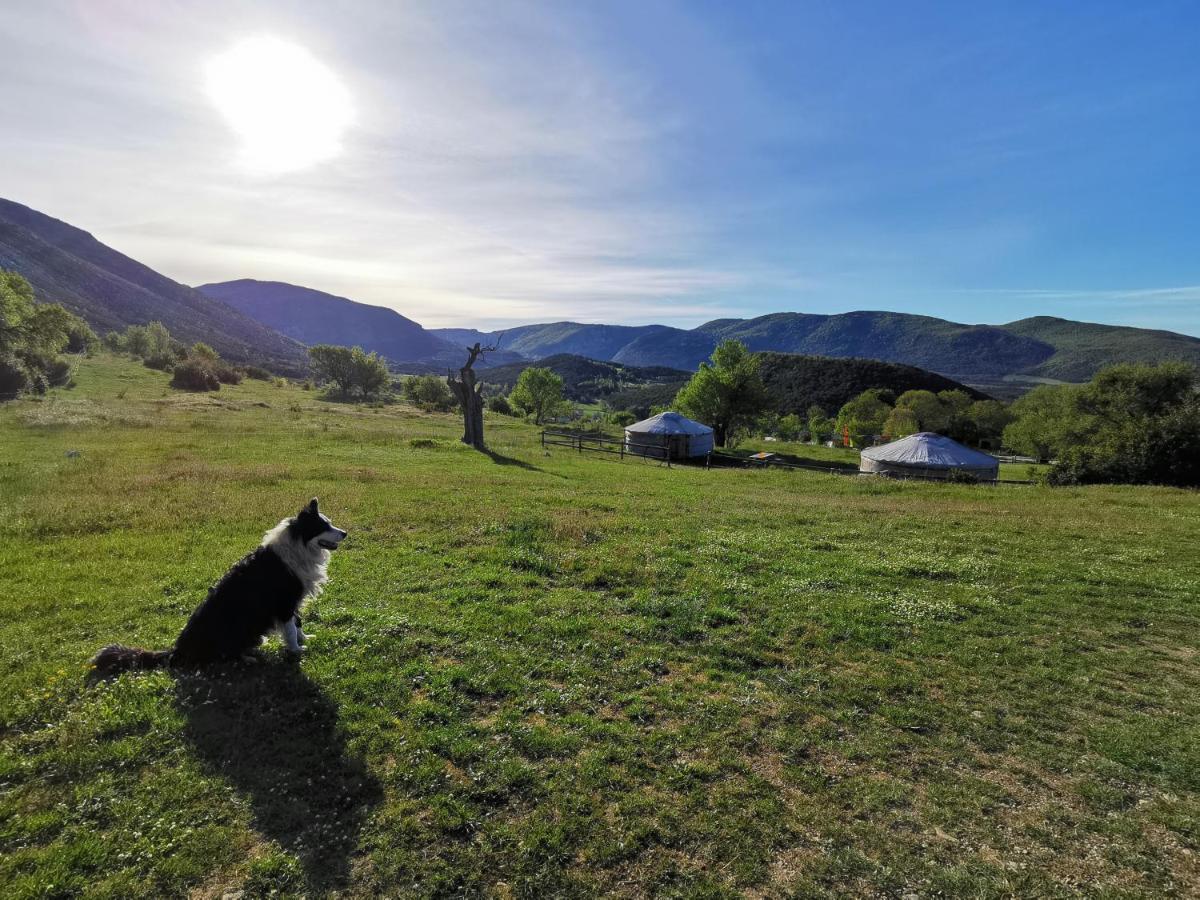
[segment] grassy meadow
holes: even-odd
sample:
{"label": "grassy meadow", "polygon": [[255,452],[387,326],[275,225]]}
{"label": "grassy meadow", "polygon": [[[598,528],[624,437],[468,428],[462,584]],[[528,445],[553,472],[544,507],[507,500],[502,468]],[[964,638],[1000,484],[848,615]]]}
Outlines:
{"label": "grassy meadow", "polygon": [[[697,469],[541,449],[535,427],[488,414],[490,455],[460,446],[458,421],[398,404],[374,408],[327,402],[314,392],[250,380],[208,396],[169,391],[166,375],[106,355],[82,362],[74,389],[0,406],[0,897],[433,896],[1043,896],[1156,897],[1200,894],[1200,495],[1158,488],[975,487],[840,477],[808,472]],[[332,581],[305,616],[313,637],[299,662],[269,643],[260,663],[197,674],[156,672],[87,687],[86,660],[105,642],[167,647],[206,589],[270,527],[313,495],[350,536],[331,564]]]}

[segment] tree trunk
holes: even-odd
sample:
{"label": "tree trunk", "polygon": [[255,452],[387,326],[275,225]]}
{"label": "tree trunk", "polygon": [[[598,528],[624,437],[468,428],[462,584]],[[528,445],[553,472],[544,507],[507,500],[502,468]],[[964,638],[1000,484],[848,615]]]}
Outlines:
{"label": "tree trunk", "polygon": [[447,376],[447,384],[458,401],[464,417],[464,432],[462,442],[480,450],[485,449],[483,422],[482,384],[478,383],[472,365],[485,350],[477,343],[469,349],[469,357],[465,365],[459,369],[459,379],[455,379],[452,374]]}
{"label": "tree trunk", "polygon": [[717,447],[725,448],[726,444],[726,436],[727,430],[724,423],[717,422],[713,424],[714,434],[714,442]]}

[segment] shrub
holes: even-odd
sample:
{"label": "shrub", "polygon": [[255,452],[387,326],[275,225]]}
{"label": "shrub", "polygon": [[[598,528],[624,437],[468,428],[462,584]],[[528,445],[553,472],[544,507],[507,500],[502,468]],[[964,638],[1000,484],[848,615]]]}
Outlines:
{"label": "shrub", "polygon": [[240,370],[222,362],[218,361],[211,364],[212,371],[222,384],[236,385],[241,383],[243,376]]}
{"label": "shrub", "polygon": [[977,484],[980,480],[978,476],[968,471],[951,467],[947,474],[947,480],[956,483],[962,483]]}
{"label": "shrub", "polygon": [[498,394],[489,398],[487,402],[487,409],[492,412],[510,416],[514,414],[508,399],[503,395]]}
{"label": "shrub", "polygon": [[215,362],[220,359],[219,354],[209,345],[203,342],[195,342],[187,352],[188,356],[194,357],[211,362]]}
{"label": "shrub", "polygon": [[9,400],[15,398],[28,389],[29,383],[29,377],[26,369],[19,360],[11,357],[0,358],[0,400]]}
{"label": "shrub", "polygon": [[170,384],[173,388],[190,391],[214,391],[219,389],[221,382],[217,375],[209,365],[202,360],[194,359],[189,359],[175,366]]}
{"label": "shrub", "polygon": [[420,376],[408,376],[402,380],[402,393],[405,399],[423,409],[442,411],[449,411],[456,404],[445,379],[434,375],[422,375]]}
{"label": "shrub", "polygon": [[51,387],[62,387],[67,385],[71,379],[72,366],[68,361],[61,359],[53,359],[45,362],[42,368],[47,382]]}
{"label": "shrub", "polygon": [[250,365],[243,368],[243,371],[246,377],[255,380],[265,381],[270,382],[273,377],[269,371],[259,366]]}
{"label": "shrub", "polygon": [[142,363],[145,367],[165,372],[170,371],[175,367],[177,360],[175,356],[170,354],[155,354],[145,358]]}
{"label": "shrub", "polygon": [[332,383],[337,393],[348,399],[356,393],[363,399],[372,399],[383,394],[389,386],[390,375],[385,361],[375,352],[367,353],[360,347],[346,347],[331,345],[317,345],[309,348],[309,354],[314,372],[324,381]]}
{"label": "shrub", "polygon": [[77,354],[81,353],[91,355],[99,345],[99,338],[83,319],[77,319],[70,327],[68,331],[68,339],[66,351]]}

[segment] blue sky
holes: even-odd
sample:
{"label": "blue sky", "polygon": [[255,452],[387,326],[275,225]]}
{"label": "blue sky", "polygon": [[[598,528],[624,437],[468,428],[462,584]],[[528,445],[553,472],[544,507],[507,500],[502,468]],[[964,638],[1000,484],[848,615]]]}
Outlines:
{"label": "blue sky", "polygon": [[[103,241],[188,284],[246,276],[290,281],[394,308],[428,325],[495,326],[562,319],[690,326],[712,318],[782,311],[900,310],[971,322],[1002,322],[1037,314],[1200,332],[1200,7],[1193,3],[455,3],[144,3],[137,0],[5,4],[0,10],[0,84],[0,194],[87,228]],[[258,149],[288,157],[282,138],[321,157],[277,170],[248,167],[245,129],[274,118],[257,108],[231,113],[244,69],[233,69],[234,98],[213,98],[213,62],[273,44],[315,61],[333,93]],[[285,53],[271,75],[292,83]]]}

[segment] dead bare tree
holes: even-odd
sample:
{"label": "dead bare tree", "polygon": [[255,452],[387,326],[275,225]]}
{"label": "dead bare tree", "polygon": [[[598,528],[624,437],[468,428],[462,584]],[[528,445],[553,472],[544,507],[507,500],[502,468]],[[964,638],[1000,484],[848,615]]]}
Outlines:
{"label": "dead bare tree", "polygon": [[484,354],[495,351],[499,346],[501,334],[493,346],[484,347],[478,342],[468,349],[468,360],[459,370],[459,379],[454,378],[452,371],[447,373],[447,384],[458,401],[464,417],[464,432],[462,442],[480,450],[484,450],[482,383],[478,382],[473,367],[477,360]]}

